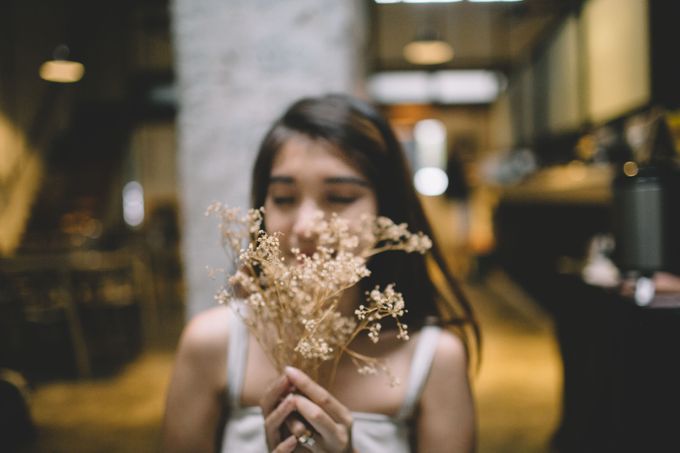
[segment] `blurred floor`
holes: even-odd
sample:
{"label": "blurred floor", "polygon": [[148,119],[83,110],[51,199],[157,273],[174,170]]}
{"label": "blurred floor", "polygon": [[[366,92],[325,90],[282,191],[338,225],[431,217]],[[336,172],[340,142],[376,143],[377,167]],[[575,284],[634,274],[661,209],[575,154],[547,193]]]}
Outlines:
{"label": "blurred floor", "polygon": [[[479,420],[479,452],[547,452],[550,437],[558,421],[561,367],[549,319],[501,273],[493,272],[480,284],[471,284],[468,289],[480,317],[484,333],[483,362],[479,373],[474,382]],[[39,428],[39,440],[32,446],[21,452],[59,453],[74,452],[142,452],[157,451],[160,425],[166,389],[173,360],[174,348],[181,324],[181,315],[179,311],[162,322],[161,334],[144,353],[115,376],[102,379],[56,382],[41,385],[33,392],[31,404],[33,417]]]}
{"label": "blurred floor", "polygon": [[551,320],[535,303],[501,272],[492,272],[482,285],[473,285],[468,288],[470,298],[474,301],[483,331],[482,365],[474,384],[477,401],[479,432],[478,449],[480,453],[526,452],[550,452],[550,439],[560,420],[561,406],[562,370],[558,347],[553,333]]}
{"label": "blurred floor", "polygon": [[183,308],[165,309],[152,337],[147,339],[148,348],[114,376],[84,380],[68,380],[39,385],[31,395],[31,410],[34,421],[38,428],[38,439],[34,444],[20,451],[20,453],[89,453],[102,452],[117,453],[158,451],[160,427],[166,392],[174,359],[175,346],[183,324]]}
{"label": "blurred floor", "polygon": [[150,452],[158,450],[159,425],[173,356],[170,351],[153,351],[145,353],[115,377],[81,382],[61,382],[45,385],[37,389],[32,399],[32,413],[39,430],[38,442],[26,452],[48,452],[52,453],[81,452]]}

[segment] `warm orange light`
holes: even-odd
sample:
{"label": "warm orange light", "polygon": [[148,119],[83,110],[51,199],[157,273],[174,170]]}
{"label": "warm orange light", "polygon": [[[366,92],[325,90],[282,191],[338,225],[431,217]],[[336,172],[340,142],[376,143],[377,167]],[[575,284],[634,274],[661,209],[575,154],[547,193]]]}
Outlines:
{"label": "warm orange light", "polygon": [[411,63],[422,65],[429,65],[445,63],[453,59],[454,51],[452,47],[446,42],[438,40],[418,40],[410,43],[405,46],[403,52],[404,58]]}
{"label": "warm orange light", "polygon": [[583,181],[586,177],[587,173],[587,169],[585,165],[582,161],[574,160],[567,165],[566,170],[566,174],[569,179],[573,182],[578,182]]}
{"label": "warm orange light", "polygon": [[631,161],[628,161],[624,163],[623,167],[623,171],[626,176],[632,177],[637,175],[639,170],[638,166],[635,162]]}
{"label": "warm orange light", "polygon": [[78,62],[66,60],[49,60],[41,65],[39,72],[41,78],[47,81],[61,83],[73,83],[78,81],[84,76],[84,65]]}

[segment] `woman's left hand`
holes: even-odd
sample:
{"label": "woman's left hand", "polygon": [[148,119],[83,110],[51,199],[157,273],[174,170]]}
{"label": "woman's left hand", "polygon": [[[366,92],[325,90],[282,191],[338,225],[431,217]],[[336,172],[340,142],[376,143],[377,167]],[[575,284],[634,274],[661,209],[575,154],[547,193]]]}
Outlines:
{"label": "woman's left hand", "polygon": [[345,453],[353,451],[351,439],[352,419],[351,412],[325,389],[315,382],[301,370],[287,366],[284,372],[297,391],[293,396],[297,411],[308,424],[313,428],[314,432],[307,431],[303,423],[294,421],[288,424],[289,428],[298,439],[300,445],[314,452],[334,452]]}

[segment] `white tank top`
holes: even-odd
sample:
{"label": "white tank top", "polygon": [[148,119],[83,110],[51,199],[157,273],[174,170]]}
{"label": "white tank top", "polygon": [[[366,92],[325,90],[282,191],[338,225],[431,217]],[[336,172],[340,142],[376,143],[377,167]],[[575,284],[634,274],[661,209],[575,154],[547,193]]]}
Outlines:
{"label": "white tank top", "polygon": [[[377,453],[403,453],[410,452],[410,439],[413,415],[427,379],[431,366],[441,329],[436,326],[426,326],[421,331],[412,362],[404,400],[398,414],[393,417],[384,414],[360,412],[353,412],[352,440],[355,451]],[[243,407],[239,405],[246,366],[248,351],[248,333],[247,328],[236,314],[230,310],[230,337],[227,362],[227,376],[228,380],[227,403],[229,407],[229,414],[224,430],[221,453],[262,453],[267,451],[263,416],[259,406]]]}

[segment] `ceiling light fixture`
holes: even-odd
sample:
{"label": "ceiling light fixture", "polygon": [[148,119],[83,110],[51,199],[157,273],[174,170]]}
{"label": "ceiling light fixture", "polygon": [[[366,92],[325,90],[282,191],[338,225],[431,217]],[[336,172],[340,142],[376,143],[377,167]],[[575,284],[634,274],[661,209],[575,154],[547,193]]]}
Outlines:
{"label": "ceiling light fixture", "polygon": [[381,103],[386,104],[415,103],[436,103],[452,105],[457,104],[487,104],[492,102],[497,98],[505,83],[503,76],[495,71],[472,70],[415,71],[414,70],[376,73],[370,76],[368,82],[368,89],[372,98]]}
{"label": "ceiling light fixture", "polygon": [[68,59],[70,50],[64,43],[55,48],[53,55],[53,59],[45,62],[40,66],[39,73],[40,77],[47,81],[61,83],[72,83],[77,82],[84,76],[84,67],[82,63]]}
{"label": "ceiling light fixture", "polygon": [[373,0],[378,4],[384,4],[405,3],[453,3],[460,2],[463,0]]}
{"label": "ceiling light fixture", "polygon": [[428,30],[423,33],[418,35],[414,40],[405,45],[403,52],[404,58],[410,63],[418,65],[433,65],[442,64],[451,61],[454,56],[454,50],[452,46],[438,37],[436,33],[430,30]]}
{"label": "ceiling light fixture", "polygon": [[[464,0],[373,0],[378,4],[384,4],[407,3],[456,3]],[[469,2],[490,3],[494,2],[498,3],[507,2],[520,2],[524,0],[465,0]]]}
{"label": "ceiling light fixture", "polygon": [[453,3],[463,1],[461,0],[403,0],[404,3]]}

